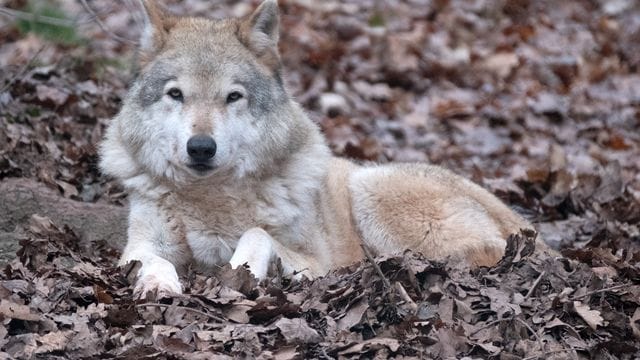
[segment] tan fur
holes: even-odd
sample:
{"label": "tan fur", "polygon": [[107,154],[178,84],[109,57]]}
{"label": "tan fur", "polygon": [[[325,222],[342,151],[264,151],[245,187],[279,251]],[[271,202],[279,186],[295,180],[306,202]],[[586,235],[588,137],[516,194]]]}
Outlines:
{"label": "tan fur", "polygon": [[341,239],[340,241],[333,241],[329,243],[329,249],[333,262],[332,267],[343,266],[353,263],[354,258],[359,259],[363,257],[363,252],[360,245],[361,239],[354,222],[354,215],[352,211],[352,200],[349,188],[349,175],[357,166],[343,159],[334,158],[330,163],[324,186],[326,191],[319,202],[328,238]]}
{"label": "tan fur", "polygon": [[[532,226],[491,194],[477,185],[440,167],[424,164],[358,165],[332,156],[319,130],[282,88],[279,57],[277,52],[278,20],[276,1],[266,1],[248,18],[214,21],[198,18],[177,18],[167,15],[151,2],[147,1],[148,26],[143,35],[142,75],[134,84],[120,114],[114,119],[101,146],[101,166],[104,172],[119,179],[130,193],[131,209],[128,240],[121,262],[137,259],[143,262],[136,289],[138,295],[153,290],[178,293],[181,289],[176,272],[191,264],[209,272],[229,262],[233,267],[247,264],[257,277],[264,277],[274,258],[280,258],[287,273],[320,276],[337,267],[363,259],[362,242],[381,255],[413,249],[432,259],[452,258],[476,266],[493,265],[502,257],[507,236]],[[190,159],[185,150],[186,139],[199,134],[210,136],[218,143],[218,151],[211,161],[216,169],[203,173],[189,169]],[[162,94],[169,86],[179,87],[184,93],[184,101],[177,102]],[[234,89],[243,93],[243,99],[231,104],[224,99]]]}

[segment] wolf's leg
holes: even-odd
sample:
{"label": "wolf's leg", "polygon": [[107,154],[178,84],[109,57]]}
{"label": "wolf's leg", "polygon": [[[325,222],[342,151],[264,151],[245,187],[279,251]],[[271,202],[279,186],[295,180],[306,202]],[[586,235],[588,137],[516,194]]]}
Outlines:
{"label": "wolf's leg", "polygon": [[274,254],[273,248],[274,240],[267,232],[260,228],[251,228],[244,233],[240,239],[233,255],[229,262],[234,269],[246,263],[249,267],[250,271],[259,279],[264,279],[267,275],[270,263]]}
{"label": "wolf's leg", "polygon": [[184,264],[188,256],[188,251],[186,244],[178,242],[173,233],[169,228],[170,226],[153,203],[132,196],[128,232],[128,241],[118,265],[123,265],[133,260],[138,260],[143,264],[140,268],[134,289],[134,296],[139,298],[145,297],[148,292],[155,292],[159,295],[171,293],[181,293],[182,289],[175,266]]}
{"label": "wolf's leg", "polygon": [[233,268],[247,264],[250,270],[258,279],[262,279],[266,278],[271,262],[277,258],[280,259],[284,274],[293,275],[294,279],[300,279],[304,276],[311,278],[320,273],[317,258],[299,249],[295,250],[279,242],[271,237],[267,232],[260,228],[252,228],[245,232],[239,241],[235,251],[229,262]]}

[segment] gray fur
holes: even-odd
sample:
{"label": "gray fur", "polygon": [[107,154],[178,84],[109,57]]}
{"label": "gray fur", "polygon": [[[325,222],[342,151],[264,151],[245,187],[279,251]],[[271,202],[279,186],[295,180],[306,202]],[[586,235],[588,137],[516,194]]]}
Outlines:
{"label": "gray fur", "polygon": [[273,40],[271,41],[277,42],[278,38],[279,20],[279,13],[277,5],[275,2],[264,2],[260,8],[255,12],[257,12],[256,16],[252,19],[254,31],[258,31],[263,33]]}
{"label": "gray fur", "polygon": [[255,118],[260,118],[262,114],[269,113],[288,100],[285,90],[281,84],[273,78],[262,74],[252,63],[245,66],[248,68],[244,75],[234,80],[246,89],[249,102],[250,111]]}
{"label": "gray fur", "polygon": [[171,80],[175,80],[176,78],[173,67],[163,62],[158,62],[153,65],[149,71],[142,73],[137,81],[139,85],[139,91],[136,98],[141,106],[145,108],[155,103],[161,99],[164,94],[164,87],[167,82]]}
{"label": "gray fur", "polygon": [[277,46],[279,35],[279,14],[277,4],[275,1],[264,1],[258,8],[251,17],[251,34],[248,46],[260,57],[265,51],[274,50]]}

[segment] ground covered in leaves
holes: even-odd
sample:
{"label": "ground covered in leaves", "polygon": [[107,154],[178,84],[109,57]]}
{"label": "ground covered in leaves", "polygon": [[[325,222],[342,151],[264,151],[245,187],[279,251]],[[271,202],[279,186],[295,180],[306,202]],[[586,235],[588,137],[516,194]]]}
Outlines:
{"label": "ground covered in leaves", "polygon": [[[311,1],[281,0],[282,18],[281,49],[289,88],[322,128],[335,153],[360,160],[391,161],[426,161],[446,166],[482,184],[537,223],[541,236],[564,255],[530,254],[531,233],[512,237],[506,258],[495,268],[470,271],[452,263],[432,263],[413,253],[356,264],[314,281],[293,282],[278,277],[258,285],[244,270],[222,269],[215,278],[189,273],[186,296],[134,303],[129,285],[134,268],[113,268],[121,243],[98,233],[86,236],[92,229],[45,207],[24,209],[6,207],[17,202],[0,201],[0,250],[20,246],[19,254],[0,275],[0,351],[14,358],[208,358],[212,356],[282,358],[390,357],[555,358],[640,358],[640,75],[640,5],[630,0],[578,0],[569,2],[514,0]],[[96,146],[110,117],[114,115],[134,73],[134,52],[140,19],[133,1],[42,1],[0,0],[0,198],[11,193],[14,179],[41,185],[63,204],[83,204],[82,211],[101,219],[105,207],[120,211],[127,198],[118,185],[100,175],[96,167]],[[220,17],[250,13],[256,2],[164,1],[175,13]]]}
{"label": "ground covered in leaves", "polygon": [[[409,251],[400,256],[379,258],[373,263],[361,263],[338,270],[314,281],[291,282],[278,278],[257,283],[247,270],[223,268],[213,278],[191,273],[186,281],[186,295],[152,301],[133,301],[131,285],[136,263],[122,269],[112,267],[115,253],[104,246],[82,249],[78,238],[67,228],[59,228],[45,218],[34,217],[16,260],[7,266],[0,282],[0,314],[5,319],[0,329],[2,349],[15,358],[177,358],[196,359],[254,357],[281,359],[304,358],[386,358],[390,357],[447,358],[464,355],[479,358],[498,357],[503,359],[572,358],[633,358],[638,356],[640,285],[627,283],[625,277],[638,277],[638,271],[615,259],[595,269],[584,263],[545,254],[532,255],[535,233],[525,233],[510,238],[506,255],[496,267],[471,271],[456,264],[430,262]],[[617,271],[634,273],[619,277],[609,276]]]}

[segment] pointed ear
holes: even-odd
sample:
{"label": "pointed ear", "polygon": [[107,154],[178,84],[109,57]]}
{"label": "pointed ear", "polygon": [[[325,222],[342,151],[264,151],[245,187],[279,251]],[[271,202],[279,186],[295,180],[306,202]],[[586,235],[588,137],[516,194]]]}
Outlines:
{"label": "pointed ear", "polygon": [[269,50],[274,50],[277,54],[277,47],[279,36],[279,12],[277,0],[265,0],[242,24],[244,38],[247,43],[246,45],[259,57]]}
{"label": "pointed ear", "polygon": [[142,33],[140,39],[140,63],[143,65],[147,63],[162,49],[169,31],[175,24],[176,18],[169,14],[157,4],[156,0],[141,0],[144,9],[143,16],[144,21]]}

